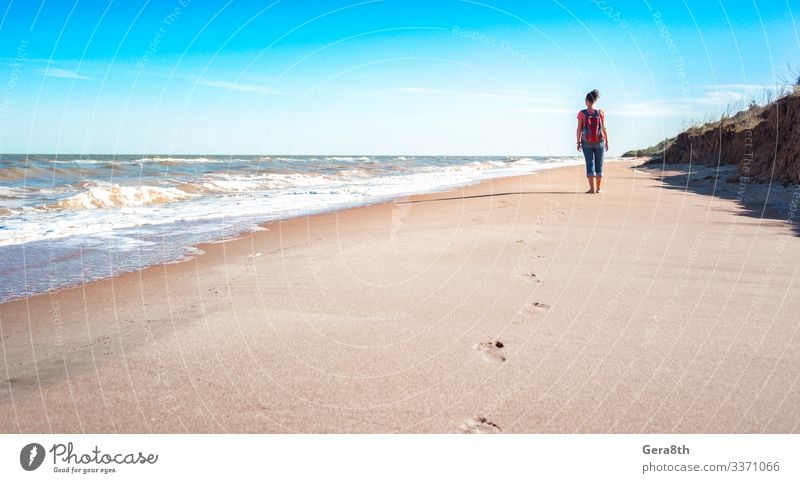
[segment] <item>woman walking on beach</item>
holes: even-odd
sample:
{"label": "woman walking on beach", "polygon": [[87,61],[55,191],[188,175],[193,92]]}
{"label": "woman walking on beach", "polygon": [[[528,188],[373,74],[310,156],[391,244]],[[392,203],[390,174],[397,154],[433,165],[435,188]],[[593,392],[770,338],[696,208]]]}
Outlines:
{"label": "woman walking on beach", "polygon": [[585,158],[587,177],[590,188],[586,193],[602,193],[601,184],[603,173],[603,165],[604,151],[608,150],[608,140],[603,111],[599,109],[594,109],[594,105],[599,97],[599,91],[596,89],[586,94],[585,100],[586,108],[578,113],[578,125],[576,133],[577,139],[577,150],[583,152]]}

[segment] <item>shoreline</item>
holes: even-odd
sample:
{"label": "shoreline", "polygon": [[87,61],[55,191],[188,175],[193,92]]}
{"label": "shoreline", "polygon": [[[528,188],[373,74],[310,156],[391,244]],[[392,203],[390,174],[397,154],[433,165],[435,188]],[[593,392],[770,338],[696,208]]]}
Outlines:
{"label": "shoreline", "polygon": [[[203,247],[232,241],[249,236],[256,232],[266,230],[268,225],[275,223],[312,216],[322,215],[394,202],[395,200],[440,193],[445,193],[480,184],[488,181],[532,175],[546,171],[570,166],[561,166],[547,167],[523,174],[512,174],[490,177],[462,185],[405,195],[396,196],[385,199],[380,199],[360,204],[342,207],[334,207],[313,213],[301,214],[252,224],[258,227],[249,231],[239,232],[221,239],[206,241],[186,246],[182,248],[186,253],[181,257],[174,260],[148,264],[141,267],[98,278],[81,283],[70,284],[5,300],[0,300],[0,305],[23,300],[33,297],[78,288],[84,285],[111,279],[150,268],[192,261],[195,257],[202,256],[205,252]],[[609,158],[610,162],[620,161],[620,158]]]}
{"label": "shoreline", "polygon": [[70,288],[0,304],[4,375],[0,388],[0,429],[4,432],[370,432],[545,432],[799,432],[800,339],[796,320],[800,289],[794,281],[800,261],[800,241],[785,224],[752,222],[729,200],[665,189],[663,173],[633,168],[642,160],[609,162],[604,195],[587,195],[581,166],[550,169],[527,175],[497,178],[449,191],[410,196],[389,202],[268,223],[267,229],[226,241],[197,245],[206,253],[179,263],[159,265]]}

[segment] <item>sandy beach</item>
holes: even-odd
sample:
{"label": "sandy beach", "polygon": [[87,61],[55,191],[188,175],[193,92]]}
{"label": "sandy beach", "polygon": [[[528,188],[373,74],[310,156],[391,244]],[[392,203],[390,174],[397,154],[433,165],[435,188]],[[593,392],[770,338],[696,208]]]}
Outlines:
{"label": "sandy beach", "polygon": [[607,163],[604,194],[587,195],[582,166],[492,180],[447,192],[408,197],[388,203],[272,223],[263,231],[225,242],[201,246],[202,256],[1,305],[0,432],[112,432],[316,432],[691,433],[800,432],[800,320],[800,237],[786,221],[748,216],[735,200],[667,187],[661,176],[675,173],[639,166],[641,159]]}

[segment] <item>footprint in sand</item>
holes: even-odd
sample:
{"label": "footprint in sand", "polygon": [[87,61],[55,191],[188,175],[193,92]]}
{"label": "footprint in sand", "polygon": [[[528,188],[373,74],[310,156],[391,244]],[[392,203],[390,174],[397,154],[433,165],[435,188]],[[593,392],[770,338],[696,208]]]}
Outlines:
{"label": "footprint in sand", "polygon": [[489,341],[480,343],[475,346],[475,349],[479,351],[484,359],[488,362],[496,363],[506,361],[504,349],[504,344],[500,341]]}
{"label": "footprint in sand", "polygon": [[523,273],[522,276],[526,278],[529,281],[535,283],[541,283],[541,281],[535,273],[529,272],[527,273]]}
{"label": "footprint in sand", "polygon": [[550,305],[539,302],[535,302],[531,304],[532,308],[537,311],[546,311],[550,309],[551,307]]}
{"label": "footprint in sand", "polygon": [[477,416],[465,422],[459,427],[459,432],[466,434],[496,434],[502,432],[501,428],[493,422],[482,416]]}

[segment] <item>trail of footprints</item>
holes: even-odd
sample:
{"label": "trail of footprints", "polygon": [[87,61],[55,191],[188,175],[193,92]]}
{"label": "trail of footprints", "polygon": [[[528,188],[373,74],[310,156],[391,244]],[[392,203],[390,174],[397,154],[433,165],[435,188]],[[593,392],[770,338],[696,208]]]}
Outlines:
{"label": "trail of footprints", "polygon": [[[459,432],[467,434],[494,434],[502,432],[500,426],[483,416],[479,415],[465,421],[459,428]],[[499,340],[490,340],[476,344],[475,348],[486,362],[493,363],[501,363],[507,360],[505,343]],[[538,312],[545,312],[551,309],[550,305],[538,301],[530,304],[530,310]],[[521,275],[536,283],[541,283],[541,281],[535,273],[529,272]],[[535,258],[541,259],[543,255],[536,255]],[[516,243],[524,243],[521,239]]]}

